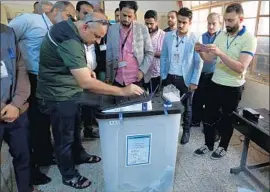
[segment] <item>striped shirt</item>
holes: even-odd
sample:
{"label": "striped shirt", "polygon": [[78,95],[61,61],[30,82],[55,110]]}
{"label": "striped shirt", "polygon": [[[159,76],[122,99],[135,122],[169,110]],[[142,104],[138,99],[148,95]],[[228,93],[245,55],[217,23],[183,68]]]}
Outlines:
{"label": "striped shirt", "polygon": [[[235,60],[239,60],[241,54],[248,54],[252,56],[254,56],[256,50],[257,44],[257,40],[255,36],[247,31],[245,26],[244,25],[242,30],[238,32],[237,36],[231,36],[227,33],[225,32],[221,32],[217,37],[214,43],[215,44],[216,44],[219,49],[232,59]],[[241,74],[236,72],[232,70],[226,65],[223,63],[219,57],[217,57],[216,67],[212,80],[214,82],[221,85],[233,87],[238,87],[242,86],[245,82],[245,78],[246,70],[242,73]]]}
{"label": "striped shirt", "polygon": [[[165,36],[165,32],[163,30],[159,29],[151,36],[151,37],[154,53],[159,52],[161,52],[164,38]],[[152,78],[159,77],[160,75],[160,58],[154,57],[151,63],[150,70],[149,68],[150,72]]]}
{"label": "striped shirt", "polygon": [[[133,42],[133,29],[132,24],[129,29],[120,28],[120,45],[119,62],[123,61],[127,64],[125,65],[127,66],[119,67],[118,68],[115,80],[120,84],[123,85],[128,85],[137,82],[137,78],[139,70],[139,66],[136,57],[134,57]],[[124,44],[123,49],[122,48],[122,44],[123,46]],[[126,42],[124,42],[125,40],[126,38]]]}

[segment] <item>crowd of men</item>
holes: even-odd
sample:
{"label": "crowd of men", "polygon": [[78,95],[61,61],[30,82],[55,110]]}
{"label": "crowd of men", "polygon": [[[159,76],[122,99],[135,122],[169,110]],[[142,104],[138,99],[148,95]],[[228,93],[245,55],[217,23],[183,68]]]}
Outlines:
{"label": "crowd of men", "polygon": [[[64,184],[77,189],[83,189],[91,186],[91,181],[82,175],[75,169],[75,165],[86,163],[97,163],[101,161],[100,157],[88,154],[82,145],[81,136],[81,126],[85,138],[99,138],[98,130],[92,129],[97,123],[92,109],[86,106],[80,106],[76,102],[81,93],[85,91],[101,94],[125,96],[140,95],[147,91],[151,93],[157,86],[173,84],[179,90],[181,95],[191,92],[188,98],[182,102],[185,107],[183,118],[181,144],[188,144],[190,137],[190,127],[199,126],[202,122],[204,128],[205,144],[193,152],[198,157],[212,152],[211,159],[219,159],[226,155],[228,146],[233,133],[231,113],[236,110],[242,94],[246,71],[254,55],[257,43],[255,36],[248,32],[243,24],[244,12],[242,6],[236,2],[227,6],[223,17],[217,13],[210,13],[207,18],[208,28],[206,32],[199,36],[191,31],[192,19],[192,11],[184,7],[177,11],[169,11],[168,16],[168,28],[161,30],[158,25],[159,19],[156,10],[148,10],[144,16],[145,24],[136,23],[136,14],[139,8],[136,1],[121,1],[115,12],[115,18],[116,24],[110,24],[103,10],[95,7],[86,1],[78,1],[76,8],[68,1],[59,1],[54,4],[38,2],[34,4],[34,14],[26,13],[18,16],[9,22],[8,26],[1,24],[1,99],[0,142],[4,141],[9,145],[15,172],[18,191],[22,192],[39,191],[32,186],[50,183],[51,179],[40,171],[39,167],[57,164]],[[220,140],[219,145],[214,150],[214,143]],[[226,31],[222,31],[223,20],[226,27]],[[52,146],[51,131],[54,139],[54,146]]]}

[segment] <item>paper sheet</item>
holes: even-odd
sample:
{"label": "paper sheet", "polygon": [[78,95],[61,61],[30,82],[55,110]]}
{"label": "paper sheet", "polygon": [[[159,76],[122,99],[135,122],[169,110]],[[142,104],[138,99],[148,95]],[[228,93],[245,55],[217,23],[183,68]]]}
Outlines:
{"label": "paper sheet", "polygon": [[146,134],[148,135],[141,135],[127,136],[127,147],[126,152],[127,150],[126,159],[126,166],[143,165],[149,164],[150,163],[151,145],[151,134]]}

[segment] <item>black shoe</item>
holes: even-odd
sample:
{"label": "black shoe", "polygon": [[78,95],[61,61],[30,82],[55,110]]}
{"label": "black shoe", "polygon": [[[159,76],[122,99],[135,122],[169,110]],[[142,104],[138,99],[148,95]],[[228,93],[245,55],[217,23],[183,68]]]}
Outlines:
{"label": "black shoe", "polygon": [[197,122],[193,122],[191,125],[191,127],[200,127],[200,123]]}
{"label": "black shoe", "polygon": [[34,185],[43,185],[47,184],[51,182],[51,178],[40,172],[39,168],[34,168],[34,170],[32,170],[31,179],[31,183]]}
{"label": "black shoe", "polygon": [[190,131],[184,130],[181,138],[181,142],[179,142],[183,145],[187,144],[189,141],[190,135]]}
{"label": "black shoe", "polygon": [[218,147],[218,149],[215,149],[217,150],[213,152],[211,156],[211,159],[216,160],[218,160],[225,156],[227,154],[226,150],[222,147]]}
{"label": "black shoe", "polygon": [[209,153],[211,151],[213,151],[209,149],[208,146],[205,145],[200,148],[194,151],[194,155],[197,156],[202,156]]}
{"label": "black shoe", "polygon": [[88,128],[84,130],[84,138],[88,139],[95,138],[100,138],[99,133],[99,131],[94,131],[92,127],[90,128]]}

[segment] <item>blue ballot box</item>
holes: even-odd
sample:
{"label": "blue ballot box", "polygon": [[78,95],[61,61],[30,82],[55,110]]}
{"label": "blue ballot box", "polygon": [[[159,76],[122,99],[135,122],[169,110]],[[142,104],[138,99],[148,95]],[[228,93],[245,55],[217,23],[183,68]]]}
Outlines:
{"label": "blue ballot box", "polygon": [[82,104],[93,106],[96,110],[96,116],[99,125],[101,148],[106,192],[147,192],[151,191],[160,192],[172,192],[173,190],[175,168],[181,115],[183,111],[183,105],[179,102],[174,103],[169,107],[164,108],[164,102],[161,97],[151,97],[152,103],[152,110],[131,111],[121,112],[122,111],[105,113],[107,109],[117,108],[123,106],[146,102],[148,98],[143,96],[140,98],[117,98],[110,96],[101,96],[85,94],[80,101]]}

